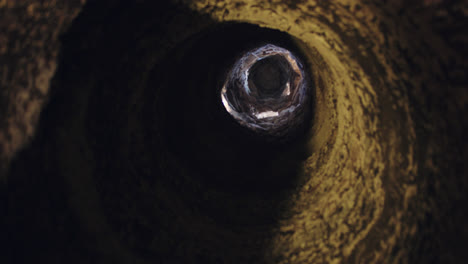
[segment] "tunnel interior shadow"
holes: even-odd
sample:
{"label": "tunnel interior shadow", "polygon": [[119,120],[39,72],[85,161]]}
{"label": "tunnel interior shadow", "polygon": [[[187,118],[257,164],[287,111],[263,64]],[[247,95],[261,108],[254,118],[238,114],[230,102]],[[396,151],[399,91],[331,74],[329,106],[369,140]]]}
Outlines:
{"label": "tunnel interior shadow", "polygon": [[[60,64],[54,79],[49,103],[42,113],[37,134],[32,143],[18,155],[11,166],[7,196],[8,216],[6,220],[11,247],[9,258],[19,260],[60,260],[113,262],[146,261],[197,263],[261,263],[268,244],[269,235],[288,205],[287,199],[300,182],[300,167],[307,154],[304,145],[308,122],[288,140],[279,142],[269,141],[240,127],[223,109],[219,99],[219,90],[229,68],[241,52],[265,42],[271,42],[295,50],[294,41],[287,34],[250,25],[219,25],[208,18],[171,4],[149,3],[131,4],[103,2],[88,4],[63,38]],[[177,36],[179,30],[189,38],[162,38]],[[121,247],[126,249],[119,253],[109,253]],[[107,232],[92,233],[101,228]],[[202,29],[204,34],[193,34]]]}

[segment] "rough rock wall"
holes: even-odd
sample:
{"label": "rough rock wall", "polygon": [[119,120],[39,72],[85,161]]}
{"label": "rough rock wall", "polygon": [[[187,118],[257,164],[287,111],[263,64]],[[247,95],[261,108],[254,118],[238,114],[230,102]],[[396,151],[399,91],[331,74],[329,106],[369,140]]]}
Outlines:
{"label": "rough rock wall", "polygon": [[1,63],[0,128],[0,179],[5,181],[5,170],[17,151],[33,137],[41,109],[49,94],[50,81],[54,74],[57,66],[57,58],[60,46],[59,36],[65,31],[81,9],[85,1],[23,1],[5,0],[0,2],[0,59]]}
{"label": "rough rock wall", "polygon": [[[464,250],[467,240],[465,204],[467,147],[463,139],[467,111],[465,34],[467,5],[462,2],[424,1],[416,4],[357,1],[295,1],[287,4],[282,1],[208,1],[177,1],[176,5],[112,3],[88,4],[64,39],[63,59],[58,63],[58,34],[66,29],[82,3],[61,7],[55,2],[44,2],[42,9],[11,2],[3,2],[2,12],[19,15],[1,17],[8,30],[2,37],[8,48],[2,48],[2,80],[1,113],[0,140],[3,169],[7,168],[15,153],[34,134],[40,110],[46,101],[51,79],[59,64],[50,106],[42,117],[40,133],[13,163],[5,189],[8,212],[6,220],[14,249],[18,252],[24,249],[44,260],[68,260],[80,255],[77,261],[128,262],[241,263],[245,262],[286,263],[461,263],[466,257]],[[248,193],[236,195],[206,184],[199,178],[189,160],[202,160],[203,153],[188,147],[178,155],[173,154],[161,121],[143,114],[166,115],[170,106],[164,92],[145,87],[147,82],[171,89],[171,84],[160,82],[165,74],[179,76],[163,58],[169,54],[170,60],[182,60],[184,49],[178,46],[195,33],[227,21],[246,22],[286,32],[302,42],[317,81],[315,123],[305,144],[310,154],[301,165],[300,182],[277,203],[276,199]],[[11,21],[35,18],[34,13],[45,19],[27,29]],[[214,146],[220,143],[201,133],[190,135]],[[273,225],[263,218],[277,209]],[[50,237],[44,251],[38,245],[46,234]],[[35,47],[33,39],[41,39]],[[73,240],[66,246],[60,242]]]}

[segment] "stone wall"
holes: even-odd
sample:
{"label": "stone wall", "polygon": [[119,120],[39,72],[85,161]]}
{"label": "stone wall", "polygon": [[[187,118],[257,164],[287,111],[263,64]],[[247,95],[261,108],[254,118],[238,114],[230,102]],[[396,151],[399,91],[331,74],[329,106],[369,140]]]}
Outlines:
{"label": "stone wall", "polygon": [[[82,1],[0,1],[0,180],[0,193],[6,213],[1,223],[6,229],[6,263],[21,262],[177,263],[463,263],[467,258],[466,192],[468,185],[466,174],[467,146],[463,137],[467,126],[466,33],[468,6],[462,1],[420,1],[416,3],[368,1],[249,1],[181,0],[163,3],[151,1],[94,1],[86,4]],[[238,128],[222,110],[216,96],[226,70],[235,58],[228,50],[274,40],[280,43],[295,45],[306,61],[314,89],[310,129],[300,138],[276,144],[266,143]]]}

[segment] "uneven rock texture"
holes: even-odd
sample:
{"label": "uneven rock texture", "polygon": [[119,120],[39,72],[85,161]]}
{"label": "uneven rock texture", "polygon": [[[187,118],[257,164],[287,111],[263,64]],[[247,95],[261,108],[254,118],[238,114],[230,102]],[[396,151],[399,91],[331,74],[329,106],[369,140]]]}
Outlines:
{"label": "uneven rock texture", "polygon": [[[18,261],[129,263],[464,263],[468,258],[465,250],[468,240],[467,212],[467,144],[464,139],[468,99],[466,35],[468,5],[462,1],[420,1],[416,3],[368,1],[249,1],[181,0],[167,3],[104,1],[90,3],[46,1],[40,3],[0,1],[0,59],[1,63],[0,126],[0,176],[4,181],[0,189],[6,212],[2,221],[8,241],[6,263]],[[245,42],[278,36],[275,30],[288,33],[291,38],[281,37],[284,45],[296,45],[306,61],[314,88],[312,125],[305,135],[288,145],[258,143],[256,138],[234,126],[217,101],[223,72],[236,59],[227,54]]]}
{"label": "uneven rock texture", "polygon": [[34,135],[41,109],[49,94],[50,80],[54,74],[57,66],[57,56],[60,48],[59,35],[64,32],[81,9],[85,1],[67,1],[63,3],[59,1],[23,1],[5,0],[0,2],[0,59],[1,63],[0,126],[0,164],[1,180],[6,180],[4,171],[15,154]]}

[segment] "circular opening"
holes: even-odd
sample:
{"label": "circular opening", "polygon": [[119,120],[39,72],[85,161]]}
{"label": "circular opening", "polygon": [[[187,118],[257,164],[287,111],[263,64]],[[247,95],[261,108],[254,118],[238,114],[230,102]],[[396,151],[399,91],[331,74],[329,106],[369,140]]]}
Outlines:
{"label": "circular opening", "polygon": [[[301,163],[307,156],[306,143],[312,119],[313,106],[311,96],[311,86],[305,91],[305,77],[303,83],[298,82],[299,75],[294,72],[299,70],[304,77],[310,70],[297,60],[306,61],[295,39],[286,33],[249,24],[235,24],[231,23],[219,25],[195,35],[187,39],[155,67],[147,91],[152,91],[156,86],[163,93],[159,95],[156,105],[152,96],[147,96],[148,104],[159,108],[150,111],[161,111],[164,118],[163,129],[157,129],[166,139],[167,147],[185,168],[190,168],[190,179],[210,188],[243,195],[260,195],[277,196],[277,192],[287,190],[295,186]],[[297,98],[303,106],[291,115],[287,112],[280,115],[280,119],[256,117],[254,116],[269,111],[279,111],[290,108],[292,104],[297,104]],[[282,90],[289,82],[290,96],[281,96]],[[253,85],[251,94],[246,92],[248,78]],[[293,93],[302,84],[302,94],[292,97]],[[237,119],[232,116],[247,114],[251,115],[246,119]],[[233,112],[226,111],[226,102],[232,107]],[[254,126],[264,126],[266,129],[256,130]],[[237,85],[240,79],[245,80],[241,85]],[[147,124],[153,124],[157,121],[148,121]],[[198,153],[188,157],[187,153]],[[227,90],[223,94],[223,86]]]}
{"label": "circular opening", "polygon": [[233,65],[221,90],[221,100],[226,111],[242,126],[263,136],[277,140],[294,134],[299,126],[309,123],[306,119],[311,111],[313,101],[310,97],[312,90],[309,76],[310,72],[305,69],[299,59],[288,49],[272,44],[267,44],[252,50],[243,51],[242,55]]}
{"label": "circular opening", "polygon": [[291,94],[288,90],[292,69],[286,59],[279,55],[272,55],[257,62],[251,67],[249,77],[249,86],[251,90],[258,93],[259,99],[274,98],[280,97],[281,95],[285,96]]}

